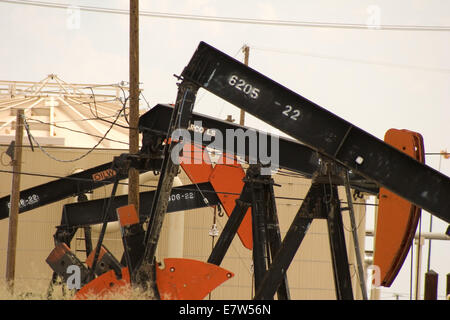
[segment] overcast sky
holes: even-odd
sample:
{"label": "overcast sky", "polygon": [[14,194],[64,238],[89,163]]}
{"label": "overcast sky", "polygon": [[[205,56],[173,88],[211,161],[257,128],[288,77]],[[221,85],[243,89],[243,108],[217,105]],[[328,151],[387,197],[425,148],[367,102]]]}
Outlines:
{"label": "overcast sky", "polygon": [[[450,30],[450,2],[445,0],[371,1],[360,0],[350,1],[247,0],[243,1],[183,0],[159,1],[141,1],[140,11],[237,18],[366,25],[368,28],[358,29],[273,26],[254,24],[228,23],[148,17],[140,17],[140,78],[144,94],[150,104],[174,102],[177,91],[175,74],[180,74],[200,41],[205,41],[243,62],[242,45],[247,44],[250,48],[250,66],[276,81],[381,139],[389,128],[408,129],[421,133],[425,139],[425,152],[438,152],[444,149],[450,150]],[[39,81],[52,72],[67,82],[86,83],[117,83],[123,80],[128,82],[129,19],[127,15],[81,11],[78,18],[73,9],[58,9],[0,2],[0,80]],[[239,110],[208,93],[200,90],[195,111],[224,119],[230,113],[239,121]],[[433,241],[431,267],[439,273],[439,295],[445,293],[445,275],[450,272],[450,242]],[[49,2],[67,5],[128,9],[128,1],[97,1],[49,0]],[[384,289],[384,298],[390,298],[391,291],[409,294],[409,256],[401,276],[392,288]],[[400,30],[380,30],[375,28],[378,24],[404,26],[446,26],[448,31]],[[450,160],[439,161],[439,156],[426,156],[427,164],[445,174],[450,177]],[[280,133],[248,115],[246,125]],[[444,232],[448,224],[435,220],[432,231]],[[429,214],[423,214],[422,231],[428,231]],[[424,267],[428,247],[424,246]]]}

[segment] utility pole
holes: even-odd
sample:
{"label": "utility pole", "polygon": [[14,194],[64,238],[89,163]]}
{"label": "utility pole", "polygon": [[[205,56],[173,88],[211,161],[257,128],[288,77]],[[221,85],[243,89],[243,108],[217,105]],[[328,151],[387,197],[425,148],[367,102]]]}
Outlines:
{"label": "utility pole", "polygon": [[[129,111],[129,154],[137,154],[139,150],[139,134],[138,130],[139,112],[139,98],[140,94],[139,83],[139,0],[130,0],[130,26],[129,69],[129,75],[130,79],[129,84],[130,88]],[[133,204],[135,207],[137,212],[139,212],[139,171],[133,168],[130,168],[128,178],[128,204]]]}
{"label": "utility pole", "polygon": [[24,113],[23,109],[18,109],[16,117],[15,148],[14,149],[14,158],[12,162],[13,166],[12,189],[10,200],[9,228],[8,235],[7,259],[6,272],[6,280],[9,292],[13,293],[14,289],[15,268],[16,252],[17,241],[18,221],[20,194],[20,180],[22,157],[23,126],[24,120],[23,121]]}
{"label": "utility pole", "polygon": [[[249,60],[249,46],[245,45],[244,45],[242,49],[242,50],[244,53],[244,63],[247,67],[248,66]],[[243,126],[245,122],[245,112],[242,108],[240,111],[240,125],[242,125]]]}

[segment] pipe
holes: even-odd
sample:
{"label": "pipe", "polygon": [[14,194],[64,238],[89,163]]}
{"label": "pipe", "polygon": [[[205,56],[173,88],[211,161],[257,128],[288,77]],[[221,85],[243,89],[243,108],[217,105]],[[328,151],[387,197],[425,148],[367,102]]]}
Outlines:
{"label": "pipe", "polygon": [[[450,240],[450,236],[447,236],[446,234],[431,232],[421,232],[420,236],[424,238],[424,239],[441,240]],[[374,231],[372,230],[366,230],[366,236],[374,236]],[[419,234],[417,233],[416,233],[414,238],[417,239],[419,238]]]}

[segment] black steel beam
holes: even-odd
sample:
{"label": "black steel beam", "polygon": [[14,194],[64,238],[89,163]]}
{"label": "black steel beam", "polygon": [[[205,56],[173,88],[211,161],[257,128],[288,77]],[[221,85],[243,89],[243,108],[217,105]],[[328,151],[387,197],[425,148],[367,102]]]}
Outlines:
{"label": "black steel beam", "polygon": [[[114,167],[114,162],[108,162],[72,175],[29,188],[20,192],[20,205],[19,214],[27,211],[38,208],[45,205],[59,201],[72,196],[76,196],[93,190],[112,183],[117,176],[118,180],[126,179],[128,175],[126,171],[118,170]],[[9,217],[9,209],[10,195],[0,198],[0,220]],[[151,170],[156,170],[161,167],[162,159],[152,159],[146,162],[150,167],[146,169],[139,168],[141,173]]]}
{"label": "black steel beam", "polygon": [[[148,226],[144,240],[145,251],[141,262],[137,267],[131,278],[132,283],[137,284],[146,289],[148,284],[155,297],[159,295],[156,285],[155,269],[156,267],[155,255],[165,214],[167,210],[168,200],[172,189],[173,181],[178,172],[179,167],[178,158],[174,153],[177,144],[171,143],[165,145],[163,153],[163,160],[160,172],[160,177],[150,211],[148,222]],[[167,136],[167,140],[175,138],[171,136],[177,129],[187,129],[189,121],[195,102],[198,86],[188,81],[183,81],[179,85],[175,107],[171,119]],[[174,155],[177,159],[173,159]]]}
{"label": "black steel beam", "polygon": [[[24,212],[73,196],[90,191],[105,185],[112,183],[117,172],[112,169],[112,161],[81,172],[24,190],[20,191],[20,213]],[[9,209],[10,195],[0,198],[0,220],[9,217]],[[119,175],[121,180],[127,177],[124,175]]]}
{"label": "black steel beam", "polygon": [[[250,187],[252,191],[252,204],[251,208],[252,220],[252,225],[253,247],[252,253],[253,259],[254,279],[255,291],[258,291],[268,266],[268,257],[266,249],[267,248],[266,223],[265,219],[266,211],[264,192],[264,185],[259,182],[250,182]],[[254,170],[251,165],[247,172]],[[261,176],[256,175],[256,179]]]}
{"label": "black steel beam", "polygon": [[[270,252],[270,265],[281,247],[282,242],[278,218],[276,204],[275,196],[273,186],[273,179],[271,179],[271,183],[267,186],[268,191],[266,193],[268,206],[267,211],[266,224],[267,232],[267,236]],[[278,300],[290,300],[290,292],[287,278],[287,274],[284,275],[277,290],[277,294]]]}
{"label": "black steel beam", "polygon": [[[272,146],[272,138],[278,140],[278,159],[274,158],[272,165],[280,168],[290,170],[301,174],[310,179],[319,166],[319,158],[327,158],[311,148],[295,140],[271,134],[252,128],[217,119],[209,116],[193,112],[190,120],[192,125],[188,128],[191,135],[191,141],[195,141],[196,134],[200,133],[204,139],[195,143],[205,146],[213,146],[223,152],[236,155],[255,163],[261,162],[260,154],[268,155],[273,155]],[[167,132],[173,109],[173,106],[162,104],[158,104],[139,118],[139,128],[143,135],[143,144],[147,140],[147,136],[155,135],[164,136]],[[350,173],[350,181],[352,188],[367,192],[378,195],[379,189],[377,185],[360,176]],[[237,132],[239,129],[246,134],[247,138],[244,140],[245,144],[243,148],[238,148],[238,144],[234,140],[232,145],[225,138],[228,132]],[[267,150],[260,150],[261,143],[261,139],[265,139]],[[220,133],[223,138],[222,143],[216,143],[216,137]],[[249,152],[252,148],[255,152],[253,153]],[[201,125],[194,125],[199,122]],[[242,144],[242,140],[238,143]]]}
{"label": "black steel beam", "polygon": [[356,173],[389,190],[449,223],[450,221],[450,178],[435,170],[417,161],[409,156],[298,94],[290,90],[233,58],[205,43],[201,42],[181,76],[242,109],[307,145],[317,151],[342,164]]}
{"label": "black steel beam", "polygon": [[[187,185],[173,188],[169,200],[167,208],[167,213],[206,207],[207,205],[204,200],[205,196],[210,206],[219,204],[220,202],[210,182],[206,182],[195,185]],[[67,228],[84,226],[102,223],[102,209],[108,199],[106,198],[77,203],[67,204],[63,206],[63,211],[62,215],[61,226]],[[151,206],[155,191],[140,192],[140,209],[139,211],[140,221],[145,221],[149,214],[148,208]],[[128,204],[128,195],[115,196],[107,215],[107,222],[117,221],[116,209]]]}

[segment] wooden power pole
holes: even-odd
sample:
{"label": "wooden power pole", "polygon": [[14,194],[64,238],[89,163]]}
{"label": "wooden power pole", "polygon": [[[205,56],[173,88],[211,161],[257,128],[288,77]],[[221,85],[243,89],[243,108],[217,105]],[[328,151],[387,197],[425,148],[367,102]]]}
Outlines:
{"label": "wooden power pole", "polygon": [[[244,45],[242,49],[244,53],[244,64],[248,66],[249,60],[249,46],[245,45]],[[242,125],[243,126],[245,122],[245,112],[242,108],[240,111],[240,125]]]}
{"label": "wooden power pole", "polygon": [[[137,154],[139,150],[139,134],[138,130],[139,112],[139,98],[140,94],[139,83],[139,0],[130,0],[130,23],[129,72],[130,81],[129,82],[130,88],[129,111],[129,150],[130,154]],[[139,173],[137,169],[132,168],[129,170],[128,183],[128,204],[133,204],[139,213]]]}
{"label": "wooden power pole", "polygon": [[18,109],[16,117],[15,148],[14,149],[14,158],[12,162],[13,166],[12,189],[10,200],[9,228],[8,235],[7,259],[6,270],[6,280],[9,291],[13,294],[14,287],[15,269],[16,251],[17,241],[18,221],[20,194],[20,182],[21,174],[22,152],[23,128],[24,119],[23,121],[24,112],[23,109]]}

